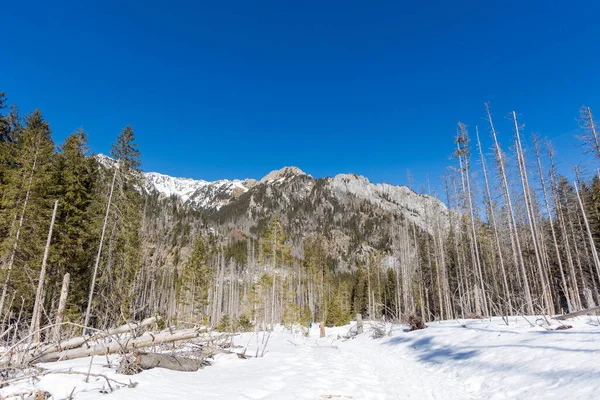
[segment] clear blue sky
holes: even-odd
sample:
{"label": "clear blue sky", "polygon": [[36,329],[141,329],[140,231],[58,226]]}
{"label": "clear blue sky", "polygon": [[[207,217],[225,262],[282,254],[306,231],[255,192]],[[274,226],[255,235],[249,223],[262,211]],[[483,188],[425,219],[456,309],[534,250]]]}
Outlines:
{"label": "clear blue sky", "polygon": [[254,1],[227,2],[79,1],[13,1],[2,4],[2,43],[0,47],[0,89],[25,112],[39,107],[52,125],[57,143],[79,126],[87,130],[93,152],[108,152],[113,139],[127,123],[136,130],[145,170],[203,179],[258,177],[285,165],[296,165],[317,177],[348,171],[364,175],[376,182],[406,183],[406,169],[410,169],[416,186],[441,175],[449,162],[457,120],[481,127],[486,144],[490,143],[482,103],[490,101],[504,145],[511,140],[510,122],[504,118],[513,109],[519,112],[528,132],[534,131],[556,139],[561,164],[575,163],[581,152],[572,136],[577,129],[578,108],[586,103],[600,116],[600,3],[593,1],[460,1],[456,2]]}

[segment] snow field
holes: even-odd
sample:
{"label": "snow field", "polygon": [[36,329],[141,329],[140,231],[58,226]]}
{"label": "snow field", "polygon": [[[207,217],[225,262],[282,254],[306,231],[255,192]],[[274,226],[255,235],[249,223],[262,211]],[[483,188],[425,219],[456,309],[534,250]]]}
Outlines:
{"label": "snow field", "polygon": [[[307,337],[297,328],[295,333],[278,326],[271,335],[264,358],[242,360],[231,354],[216,355],[213,365],[197,372],[177,372],[158,368],[130,376],[120,375],[107,366],[106,356],[45,364],[44,368],[87,372],[91,362],[91,372],[104,374],[121,382],[137,381],[137,387],[119,389],[107,395],[100,392],[108,387],[103,379],[91,377],[88,384],[82,375],[46,375],[34,386],[48,391],[58,399],[65,399],[74,388],[74,399],[257,399],[559,399],[600,399],[600,322],[597,317],[582,317],[564,322],[571,325],[573,329],[554,331],[560,324],[550,319],[551,326],[541,327],[545,320],[534,317],[510,317],[507,324],[500,318],[477,320],[457,320],[428,323],[428,329],[410,332],[402,325],[386,326],[386,335],[378,339],[373,338],[373,329],[365,322],[365,333],[350,339],[344,339],[353,325],[327,329],[327,338],[319,338],[319,329],[315,325]],[[248,344],[247,355],[254,356],[266,338],[262,332],[237,335],[234,340],[238,353]],[[22,382],[17,385],[0,389],[1,395],[32,389],[32,382]],[[113,365],[119,362],[116,356],[111,358]]]}

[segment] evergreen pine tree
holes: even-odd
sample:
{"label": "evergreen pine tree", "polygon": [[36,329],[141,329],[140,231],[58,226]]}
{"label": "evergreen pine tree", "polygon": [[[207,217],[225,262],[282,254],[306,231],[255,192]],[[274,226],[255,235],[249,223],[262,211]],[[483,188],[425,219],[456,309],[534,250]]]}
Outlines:
{"label": "evergreen pine tree", "polygon": [[264,262],[269,264],[273,267],[284,265],[288,265],[292,262],[291,255],[291,247],[285,244],[286,240],[286,236],[283,231],[282,225],[279,217],[275,216],[270,222],[264,235],[261,241],[263,252]]}
{"label": "evergreen pine tree", "polygon": [[110,211],[111,218],[108,222],[107,233],[108,240],[107,250],[104,254],[104,267],[99,278],[101,289],[107,302],[108,309],[106,314],[111,315],[112,319],[131,318],[135,312],[132,301],[135,293],[134,282],[136,274],[140,269],[141,263],[141,244],[142,199],[139,191],[142,181],[140,154],[135,139],[134,131],[128,126],[119,135],[111,151],[111,156],[115,158],[117,171],[113,202]]}
{"label": "evergreen pine tree", "polygon": [[209,251],[203,237],[199,234],[194,241],[193,248],[187,261],[184,266],[179,282],[178,298],[180,303],[187,309],[191,310],[192,316],[200,318],[204,307],[208,302],[208,295],[214,272],[208,262]]}
{"label": "evergreen pine tree", "polygon": [[23,132],[17,137],[19,142],[13,147],[15,164],[14,168],[6,170],[5,183],[3,189],[2,220],[9,223],[7,235],[3,238],[0,249],[3,266],[2,270],[4,283],[0,303],[0,315],[9,289],[18,296],[25,296],[25,310],[31,310],[36,285],[31,284],[30,277],[38,275],[47,233],[52,204],[49,194],[54,185],[52,171],[54,154],[54,147],[48,122],[44,120],[40,111],[36,110],[26,117]]}
{"label": "evergreen pine tree", "polygon": [[91,205],[98,177],[96,164],[93,158],[88,156],[87,137],[84,131],[80,129],[67,138],[61,148],[61,152],[57,156],[55,174],[56,188],[56,197],[60,199],[58,213],[54,230],[53,250],[51,254],[49,276],[53,283],[52,287],[58,294],[63,275],[68,272],[75,278],[71,282],[69,304],[80,312],[85,308],[90,282],[90,275],[98,243],[97,239],[99,230],[97,217],[93,212]]}

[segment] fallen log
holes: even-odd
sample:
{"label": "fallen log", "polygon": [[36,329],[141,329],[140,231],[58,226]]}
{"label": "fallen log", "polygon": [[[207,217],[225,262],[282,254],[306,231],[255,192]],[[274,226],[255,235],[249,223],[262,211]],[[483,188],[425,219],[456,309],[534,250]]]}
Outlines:
{"label": "fallen log", "polygon": [[[136,338],[129,338],[121,340],[114,340],[104,343],[100,343],[89,346],[65,350],[39,355],[25,360],[26,364],[50,362],[80,358],[96,355],[102,355],[118,353],[118,352],[136,349],[162,344],[192,339],[198,337],[201,333],[196,329],[188,329],[172,332],[164,332],[153,335],[146,335]],[[208,351],[201,350],[209,355]]]}
{"label": "fallen log", "polygon": [[594,313],[594,314],[600,312],[600,305],[599,307],[595,307],[567,314],[554,317],[554,319],[559,320],[564,320],[575,317],[589,314]]}
{"label": "fallen log", "polygon": [[86,337],[76,337],[60,342],[44,346],[41,349],[35,348],[20,352],[13,357],[13,361],[24,360],[26,364],[29,360],[34,359],[45,355],[65,350],[78,348],[86,343],[100,339],[134,331],[139,328],[151,325],[158,321],[161,317],[152,317],[144,319],[140,322],[130,323],[125,324],[107,331],[96,331],[93,335]]}
{"label": "fallen log", "polygon": [[139,352],[135,352],[133,357],[125,357],[123,358],[119,367],[118,372],[126,374],[134,374],[146,370],[154,368],[163,368],[177,371],[192,372],[202,368],[209,364],[203,359],[197,359],[167,354]]}

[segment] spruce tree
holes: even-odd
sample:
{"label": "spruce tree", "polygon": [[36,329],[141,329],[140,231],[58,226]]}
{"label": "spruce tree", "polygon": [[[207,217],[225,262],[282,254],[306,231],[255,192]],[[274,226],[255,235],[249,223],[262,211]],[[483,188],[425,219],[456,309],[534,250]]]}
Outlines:
{"label": "spruce tree", "polygon": [[80,129],[68,137],[61,147],[61,151],[57,156],[55,173],[56,189],[56,197],[60,199],[60,206],[56,221],[54,243],[51,258],[51,268],[49,274],[53,284],[53,289],[58,293],[63,275],[68,272],[74,278],[71,285],[69,303],[81,313],[85,306],[90,283],[90,269],[94,262],[93,257],[96,251],[98,231],[98,219],[91,207],[97,179],[97,168],[94,158],[88,156],[87,137],[84,131]]}
{"label": "spruce tree", "polygon": [[113,320],[128,319],[134,316],[133,301],[135,293],[134,283],[135,277],[141,266],[141,244],[142,199],[139,190],[143,181],[141,172],[139,168],[141,164],[138,146],[134,141],[135,137],[133,129],[127,126],[119,135],[111,150],[111,155],[115,160],[117,171],[114,193],[107,230],[107,251],[103,253],[104,261],[104,267],[99,274],[99,283],[108,307],[106,314]]}
{"label": "spruce tree", "polygon": [[22,134],[18,135],[18,143],[12,148],[17,150],[14,155],[16,167],[7,171],[3,194],[2,221],[9,221],[10,227],[1,244],[3,279],[4,283],[0,300],[0,316],[3,310],[9,290],[18,296],[25,296],[25,310],[30,310],[33,304],[35,286],[30,283],[29,276],[36,276],[41,264],[42,255],[49,222],[52,202],[49,196],[54,185],[52,171],[54,154],[54,146],[49,125],[38,109],[26,117]]}
{"label": "spruce tree", "polygon": [[19,147],[22,143],[20,136],[22,132],[22,127],[16,106],[11,107],[10,111],[6,115],[3,111],[6,107],[6,98],[4,93],[0,93],[0,241],[4,240],[8,237],[14,214],[10,211],[6,212],[8,207],[9,211],[13,205],[11,195],[15,192],[10,190],[9,181],[10,174],[15,172],[19,167],[18,161]]}
{"label": "spruce tree", "polygon": [[202,315],[204,307],[208,302],[208,295],[214,272],[208,262],[209,250],[203,237],[199,234],[194,241],[193,248],[187,261],[179,278],[178,293],[178,299],[180,304],[184,306],[184,316],[191,314],[192,317],[199,319]]}
{"label": "spruce tree", "polygon": [[286,236],[283,230],[279,216],[275,216],[270,222],[264,235],[261,241],[264,259],[263,261],[273,267],[289,264],[291,263],[291,247],[285,244],[286,240]]}

